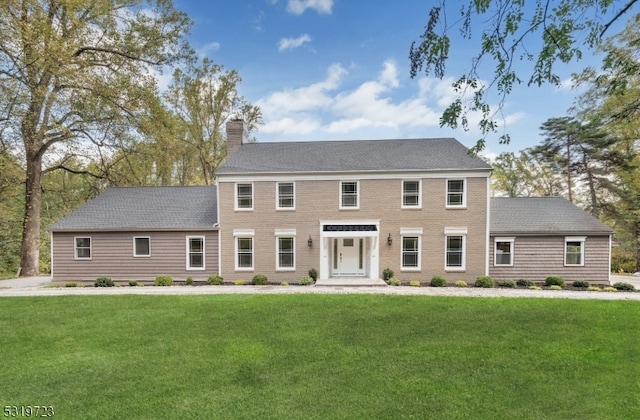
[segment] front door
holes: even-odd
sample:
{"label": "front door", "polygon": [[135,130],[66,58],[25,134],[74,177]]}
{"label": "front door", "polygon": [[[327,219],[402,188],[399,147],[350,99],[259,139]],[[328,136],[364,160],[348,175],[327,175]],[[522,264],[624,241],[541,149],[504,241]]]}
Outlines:
{"label": "front door", "polygon": [[359,276],[365,274],[363,265],[364,257],[363,252],[364,238],[333,238],[333,249],[332,276]]}

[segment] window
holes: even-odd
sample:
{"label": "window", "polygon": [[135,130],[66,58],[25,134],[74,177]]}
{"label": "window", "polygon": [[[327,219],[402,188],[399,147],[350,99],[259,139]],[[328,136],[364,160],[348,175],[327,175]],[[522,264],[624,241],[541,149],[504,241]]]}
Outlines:
{"label": "window", "polygon": [[291,210],[295,208],[295,196],[294,183],[290,182],[278,182],[277,185],[277,209],[291,209]]}
{"label": "window", "polygon": [[419,247],[420,242],[419,237],[402,237],[402,269],[420,269],[420,245]]}
{"label": "window", "polygon": [[514,238],[495,238],[494,255],[494,266],[513,266],[513,260]]}
{"label": "window", "polygon": [[465,271],[465,253],[467,229],[466,227],[461,227],[457,228],[445,228],[445,270],[452,271]]}
{"label": "window", "polygon": [[75,247],[75,259],[82,260],[89,260],[92,258],[91,237],[74,237]]}
{"label": "window", "polygon": [[243,183],[241,184],[236,184],[236,210],[253,210],[253,184],[249,183]]}
{"label": "window", "polygon": [[417,208],[421,207],[420,181],[403,181],[402,186],[402,208]]}
{"label": "window", "polygon": [[205,270],[205,238],[199,236],[197,237],[187,237],[187,270]]}
{"label": "window", "polygon": [[570,266],[584,266],[584,260],[583,256],[584,252],[584,244],[586,237],[565,237],[565,265]]}
{"label": "window", "polygon": [[133,257],[150,257],[150,237],[133,237]]}
{"label": "window", "polygon": [[277,265],[277,269],[281,270],[284,269],[295,269],[295,237],[277,237],[278,254]]}
{"label": "window", "polygon": [[341,195],[340,208],[358,208],[358,181],[351,181],[349,182],[341,182]]}
{"label": "window", "polygon": [[253,269],[253,237],[237,237],[236,240],[237,257],[236,258],[236,269],[239,270],[246,269],[244,270],[249,270]]}
{"label": "window", "polygon": [[466,207],[465,180],[447,180],[447,200],[446,207]]}

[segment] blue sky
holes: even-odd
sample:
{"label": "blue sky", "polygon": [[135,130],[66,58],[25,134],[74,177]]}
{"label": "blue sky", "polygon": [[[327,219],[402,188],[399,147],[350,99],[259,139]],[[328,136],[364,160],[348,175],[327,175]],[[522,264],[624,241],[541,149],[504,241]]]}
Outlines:
{"label": "blue sky", "polygon": [[[452,98],[451,82],[469,66],[471,55],[478,51],[478,40],[473,39],[452,51],[445,79],[441,80],[423,75],[410,79],[408,54],[411,43],[423,32],[431,2],[424,0],[404,0],[396,2],[381,0],[358,1],[346,0],[174,0],[175,7],[185,12],[194,20],[190,41],[196,51],[228,69],[237,70],[243,80],[238,90],[250,103],[261,106],[265,124],[254,134],[259,142],[286,141],[443,137],[455,137],[470,148],[480,136],[474,125],[469,132],[439,127],[439,115]],[[512,140],[510,145],[498,145],[499,133],[488,138],[486,154],[491,156],[506,151],[516,151],[541,142],[539,127],[547,118],[565,116],[577,92],[548,85],[540,88],[521,85],[508,97],[504,113]],[[584,66],[580,63],[559,68],[558,73],[563,79]]]}

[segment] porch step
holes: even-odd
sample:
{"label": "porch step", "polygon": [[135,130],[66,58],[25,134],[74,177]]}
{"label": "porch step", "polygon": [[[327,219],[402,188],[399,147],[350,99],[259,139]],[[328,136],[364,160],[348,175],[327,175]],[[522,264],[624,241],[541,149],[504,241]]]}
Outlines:
{"label": "porch step", "polygon": [[321,279],[317,279],[315,286],[321,287],[325,286],[342,287],[385,287],[388,285],[381,279],[375,279],[360,277],[333,277],[335,278]]}

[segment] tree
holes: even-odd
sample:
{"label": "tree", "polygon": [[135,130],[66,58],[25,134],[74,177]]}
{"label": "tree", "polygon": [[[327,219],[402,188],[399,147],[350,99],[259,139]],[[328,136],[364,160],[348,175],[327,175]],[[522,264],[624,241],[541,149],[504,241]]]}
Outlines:
{"label": "tree", "polygon": [[0,68],[1,116],[8,123],[7,133],[12,140],[15,153],[23,158],[26,169],[25,204],[21,250],[22,275],[35,275],[39,272],[40,219],[43,174],[55,170],[65,170],[70,159],[91,157],[103,160],[117,148],[126,148],[136,137],[137,121],[152,108],[148,105],[158,94],[152,71],[189,55],[191,51],[182,38],[190,23],[186,15],[175,10],[170,0],[5,0],[0,7]]}
{"label": "tree", "polygon": [[[487,134],[497,131],[499,125],[497,119],[507,96],[515,84],[524,83],[539,86],[546,83],[559,84],[561,80],[554,70],[554,65],[559,62],[567,63],[581,58],[584,51],[596,48],[611,26],[623,16],[631,11],[638,0],[627,0],[621,4],[607,0],[560,0],[552,4],[548,1],[536,0],[532,6],[529,2],[504,0],[491,1],[477,0],[466,2],[460,10],[450,7],[446,0],[440,0],[437,5],[431,7],[425,29],[419,40],[411,44],[409,55],[411,76],[415,77],[419,72],[432,73],[440,79],[444,76],[450,49],[457,47],[452,43],[456,41],[467,44],[476,35],[476,26],[481,24],[479,52],[472,56],[468,71],[460,76],[454,84],[458,97],[443,112],[440,122],[441,126],[468,128],[468,113],[479,112],[482,116],[479,125],[482,135],[476,146],[476,150],[482,150]],[[516,71],[515,64],[518,60],[532,63],[530,74]],[[493,88],[499,96],[498,109],[490,109],[488,95]],[[505,133],[500,138],[501,142],[510,142],[509,134]],[[489,60],[487,73],[483,72],[482,65]],[[453,33],[458,28],[461,37],[457,40]],[[463,99],[470,93],[469,100]]]}
{"label": "tree", "polygon": [[517,154],[512,152],[505,152],[500,154],[492,163],[493,170],[492,183],[493,195],[497,196],[518,197],[530,197],[553,196],[562,195],[563,189],[560,180],[559,175],[551,169],[549,165],[540,161],[532,154],[530,149],[525,149]]}

